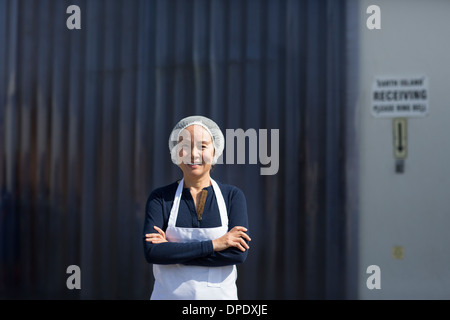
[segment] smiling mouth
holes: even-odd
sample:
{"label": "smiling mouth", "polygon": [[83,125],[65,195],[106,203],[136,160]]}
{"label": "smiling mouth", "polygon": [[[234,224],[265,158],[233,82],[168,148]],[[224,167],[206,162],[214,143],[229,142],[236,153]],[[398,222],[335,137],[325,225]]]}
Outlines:
{"label": "smiling mouth", "polygon": [[193,169],[197,168],[199,166],[203,164],[200,163],[187,163],[187,166]]}

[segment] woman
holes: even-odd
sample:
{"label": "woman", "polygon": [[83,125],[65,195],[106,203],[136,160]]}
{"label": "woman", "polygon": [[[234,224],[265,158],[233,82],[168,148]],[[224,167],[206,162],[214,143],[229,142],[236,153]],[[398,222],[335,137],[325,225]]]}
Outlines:
{"label": "woman", "polygon": [[248,223],[246,200],[242,191],[236,187],[214,181],[210,175],[211,168],[217,161],[224,149],[224,137],[219,127],[210,119],[200,116],[193,116],[182,119],[174,128],[169,139],[169,148],[171,152],[172,161],[179,166],[183,173],[183,179],[152,191],[147,201],[144,228],[144,247],[146,260],[152,264],[155,281],[151,299],[181,299],[186,300],[203,299],[223,299],[232,300],[237,299],[236,279],[237,275],[236,265],[244,262],[247,256],[249,237],[247,233]]}

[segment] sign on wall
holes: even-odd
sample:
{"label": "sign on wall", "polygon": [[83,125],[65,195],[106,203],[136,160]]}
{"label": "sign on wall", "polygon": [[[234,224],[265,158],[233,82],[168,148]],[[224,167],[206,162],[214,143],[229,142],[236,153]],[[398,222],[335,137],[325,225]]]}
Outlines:
{"label": "sign on wall", "polygon": [[428,76],[378,76],[374,77],[372,88],[372,95],[371,112],[374,117],[381,118],[414,117],[422,117],[427,115],[429,111],[429,97]]}

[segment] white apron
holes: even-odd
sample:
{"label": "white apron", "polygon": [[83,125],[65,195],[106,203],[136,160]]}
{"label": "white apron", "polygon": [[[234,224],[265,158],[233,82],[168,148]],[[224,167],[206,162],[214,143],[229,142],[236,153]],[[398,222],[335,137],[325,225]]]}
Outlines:
{"label": "white apron", "polygon": [[[153,272],[155,280],[151,300],[237,300],[237,289],[236,285],[237,271],[235,265],[220,267],[189,266],[180,264],[164,265],[153,264]],[[169,242],[189,242],[211,240],[217,239],[228,232],[228,217],[225,203],[219,187],[211,177],[211,181],[218,204],[222,226],[213,228],[185,228],[175,227],[176,224],[183,187],[184,179],[180,180],[175,196],[173,206],[172,206],[166,231],[166,237]]]}

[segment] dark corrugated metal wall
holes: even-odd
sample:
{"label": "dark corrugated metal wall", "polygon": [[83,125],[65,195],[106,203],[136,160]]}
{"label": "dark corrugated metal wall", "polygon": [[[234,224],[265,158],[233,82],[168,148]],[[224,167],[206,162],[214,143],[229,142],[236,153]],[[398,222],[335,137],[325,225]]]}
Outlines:
{"label": "dark corrugated metal wall", "polygon": [[[151,267],[145,262],[141,240],[145,202],[151,189],[170,183],[180,176],[180,171],[171,163],[166,141],[171,129],[181,117],[201,113],[215,120],[224,129],[280,129],[280,166],[277,175],[261,176],[260,165],[218,165],[212,174],[217,180],[237,185],[244,190],[247,198],[252,239],[248,260],[239,269],[239,296],[244,299],[345,298],[351,290],[347,276],[349,256],[348,245],[349,213],[346,209],[348,154],[346,139],[348,112],[347,80],[346,5],[343,1],[273,1],[99,0],[0,0],[0,297],[148,299],[152,283]],[[71,291],[66,288],[66,267],[72,264],[81,266],[82,289]],[[81,30],[68,30],[66,8],[73,3],[81,8]]]}

